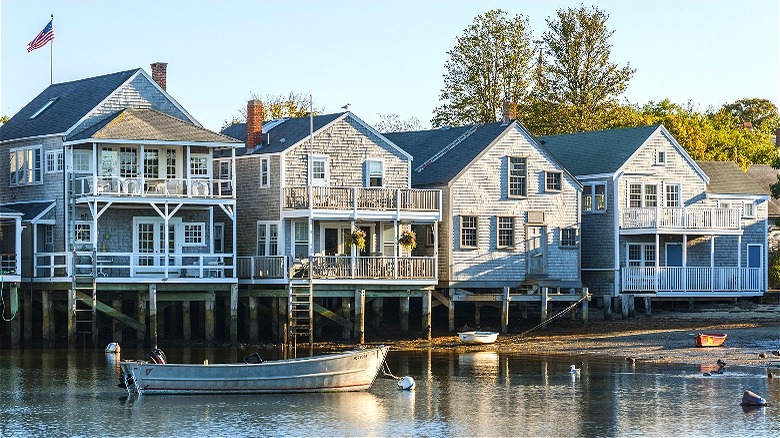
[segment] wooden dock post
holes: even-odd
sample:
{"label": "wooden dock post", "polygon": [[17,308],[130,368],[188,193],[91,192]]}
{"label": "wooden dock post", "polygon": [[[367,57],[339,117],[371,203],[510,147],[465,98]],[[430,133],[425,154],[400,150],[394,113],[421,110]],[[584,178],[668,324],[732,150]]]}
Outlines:
{"label": "wooden dock post", "polygon": [[409,331],[409,319],[410,297],[408,296],[399,298],[399,308],[400,328],[401,334],[406,335]]}
{"label": "wooden dock post", "polygon": [[503,290],[502,304],[501,317],[501,333],[505,334],[508,332],[509,316],[509,306],[510,302],[509,299],[510,287],[504,287]]}
{"label": "wooden dock post", "polygon": [[77,332],[76,324],[75,320],[76,298],[76,293],[75,289],[70,288],[67,292],[67,331],[68,347],[71,348],[75,347]]}
{"label": "wooden dock post", "polygon": [[652,314],[652,298],[650,297],[644,297],[644,310],[645,316],[650,317]]}
{"label": "wooden dock post", "polygon": [[448,291],[448,298],[449,302],[448,311],[448,322],[449,320],[448,328],[450,332],[455,331],[455,303],[453,295],[454,295],[454,290],[450,288]]}
{"label": "wooden dock post", "polygon": [[[116,320],[112,318],[112,341],[116,342],[121,344],[122,340],[122,328],[123,324]],[[122,313],[122,302],[121,298],[116,298],[112,300],[112,307],[118,312]]]}
{"label": "wooden dock post", "polygon": [[247,324],[248,324],[249,340],[252,342],[259,342],[259,317],[258,302],[258,298],[254,297],[248,297],[248,308],[249,312]]}
{"label": "wooden dock post", "polygon": [[541,322],[543,323],[542,328],[547,328],[547,324],[543,322],[545,322],[548,317],[548,287],[541,287]]}
{"label": "wooden dock post", "polygon": [[[588,313],[589,309],[589,298],[582,301],[582,315],[583,325],[588,328],[589,322],[589,317]],[[588,289],[587,287],[583,287],[582,292],[583,296],[588,296]]]}
{"label": "wooden dock post", "polygon": [[355,290],[355,337],[361,345],[365,342],[365,290]]}
{"label": "wooden dock post", "polygon": [[158,332],[157,309],[157,300],[156,293],[157,291],[156,284],[153,283],[149,285],[149,328],[150,340],[152,348],[157,348],[158,344]]}
{"label": "wooden dock post", "polygon": [[230,342],[233,347],[238,346],[238,284],[232,284],[230,294],[230,325],[229,329],[230,333]]}
{"label": "wooden dock post", "polygon": [[430,340],[432,335],[431,330],[431,319],[432,299],[432,295],[430,290],[424,290],[422,298],[422,337],[425,339]]}
{"label": "wooden dock post", "polygon": [[271,298],[271,331],[272,339],[277,343],[281,342],[280,321],[279,317],[280,315],[279,305],[281,298]]}
{"label": "wooden dock post", "polygon": [[474,321],[476,326],[480,326],[481,324],[481,313],[482,303],[476,302],[474,304]]}
{"label": "wooden dock post", "polygon": [[41,293],[42,309],[42,339],[44,348],[51,347],[51,336],[53,320],[52,316],[52,304],[49,291],[44,289]]}
{"label": "wooden dock post", "polygon": [[[350,297],[342,297],[342,317],[347,320],[351,320],[351,302]],[[352,336],[352,330],[345,328],[342,331],[342,338],[346,340],[350,339]]]}
{"label": "wooden dock post", "polygon": [[383,298],[379,297],[375,297],[372,301],[372,325],[375,329],[379,329],[383,321]]}
{"label": "wooden dock post", "polygon": [[191,301],[181,301],[182,325],[182,336],[185,341],[190,341],[192,332],[191,325]]}
{"label": "wooden dock post", "polygon": [[[18,305],[18,291],[17,282],[11,285],[9,293],[9,301],[5,304],[10,307],[12,311],[16,310],[16,314],[12,314],[11,329],[11,346],[16,349],[19,345],[21,337],[21,324]],[[17,302],[16,308],[15,310],[12,303]]]}
{"label": "wooden dock post", "polygon": [[528,317],[528,306],[526,302],[524,301],[520,303],[521,314],[521,318],[523,319],[527,319]]}
{"label": "wooden dock post", "polygon": [[214,344],[215,334],[215,297],[209,297],[204,302],[204,325],[205,323],[204,332],[205,342],[208,346]]}
{"label": "wooden dock post", "polygon": [[144,331],[138,333],[137,339],[136,343],[138,347],[143,347],[145,343],[145,339],[147,331],[146,328],[146,309],[147,305],[145,293],[140,291],[137,293],[136,304],[136,311],[138,320],[144,327]]}
{"label": "wooden dock post", "polygon": [[621,308],[622,318],[626,320],[629,316],[629,295],[625,294],[620,295]]}
{"label": "wooden dock post", "polygon": [[23,338],[26,345],[30,345],[32,341],[33,332],[32,327],[33,327],[32,308],[32,291],[28,289],[24,291],[23,315],[24,321],[24,329]]}

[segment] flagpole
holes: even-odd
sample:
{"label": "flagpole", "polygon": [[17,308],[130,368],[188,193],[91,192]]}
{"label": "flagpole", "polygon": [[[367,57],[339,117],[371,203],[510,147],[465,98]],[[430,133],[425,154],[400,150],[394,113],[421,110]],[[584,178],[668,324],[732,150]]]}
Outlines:
{"label": "flagpole", "polygon": [[[52,39],[50,46],[50,85],[53,84],[53,50],[54,40]],[[52,28],[53,30],[53,14],[51,14],[51,18]]]}

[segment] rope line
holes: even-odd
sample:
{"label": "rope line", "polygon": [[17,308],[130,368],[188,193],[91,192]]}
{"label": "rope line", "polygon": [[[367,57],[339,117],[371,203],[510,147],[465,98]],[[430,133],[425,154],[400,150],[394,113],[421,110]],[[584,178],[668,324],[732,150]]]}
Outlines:
{"label": "rope line", "polygon": [[585,294],[580,299],[564,309],[553,316],[545,320],[539,324],[519,334],[519,337],[523,337],[530,332],[539,328],[554,320],[570,310],[588,298],[590,294]]}
{"label": "rope line", "polygon": [[383,375],[397,380],[401,380],[403,378],[394,375],[391,371],[390,372],[389,366],[386,361],[384,361],[381,369],[380,370],[382,371]]}

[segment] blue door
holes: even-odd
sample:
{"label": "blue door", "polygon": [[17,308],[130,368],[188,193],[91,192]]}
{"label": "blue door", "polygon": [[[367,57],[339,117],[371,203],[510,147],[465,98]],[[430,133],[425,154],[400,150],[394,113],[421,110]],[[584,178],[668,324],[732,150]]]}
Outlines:
{"label": "blue door", "polygon": [[666,266],[675,267],[683,267],[683,257],[682,244],[666,244]]}

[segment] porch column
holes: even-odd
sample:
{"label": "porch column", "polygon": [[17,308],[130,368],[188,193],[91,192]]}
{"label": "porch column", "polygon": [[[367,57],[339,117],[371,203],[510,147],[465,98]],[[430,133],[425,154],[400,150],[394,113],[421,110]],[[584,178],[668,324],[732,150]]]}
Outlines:
{"label": "porch column", "polygon": [[683,279],[683,284],[682,286],[687,292],[688,288],[687,273],[688,275],[687,266],[687,234],[683,235],[682,255]]}
{"label": "porch column", "polygon": [[711,234],[710,239],[710,275],[711,291],[715,291],[715,286],[714,265],[714,254],[715,250],[714,248],[715,236]]}
{"label": "porch column", "polygon": [[149,324],[150,340],[152,348],[157,348],[158,344],[158,331],[157,310],[157,306],[156,295],[157,289],[156,284],[153,283],[149,285]]}
{"label": "porch column", "polygon": [[660,287],[660,259],[659,255],[660,251],[659,249],[660,241],[659,233],[655,233],[655,252],[654,275],[654,288],[657,294]]}
{"label": "porch column", "polygon": [[738,249],[737,254],[737,285],[738,291],[742,292],[742,276],[741,274],[742,270],[741,257],[741,253],[742,243],[741,234],[737,236],[738,240],[738,244],[737,245]]}

